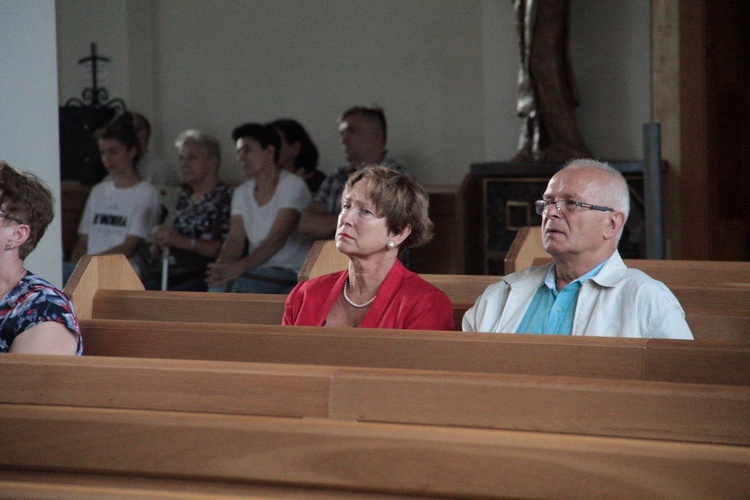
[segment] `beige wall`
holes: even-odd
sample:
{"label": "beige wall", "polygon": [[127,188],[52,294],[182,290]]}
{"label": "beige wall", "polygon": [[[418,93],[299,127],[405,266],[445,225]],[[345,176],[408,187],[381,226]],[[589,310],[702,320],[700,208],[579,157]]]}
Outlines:
{"label": "beige wall", "polygon": [[[130,108],[143,111],[153,120],[156,150],[173,164],[177,160],[171,140],[185,127],[200,127],[222,139],[225,179],[241,181],[229,135],[233,127],[245,121],[265,121],[284,116],[297,118],[306,126],[321,150],[321,169],[329,171],[342,162],[335,126],[336,117],[343,109],[355,103],[383,105],[389,121],[389,148],[424,184],[459,184],[472,162],[508,160],[515,152],[520,121],[514,116],[518,51],[514,32],[512,2],[504,0],[286,0],[282,1],[196,0],[67,0],[58,3],[58,43],[61,102],[81,93],[80,72],[75,61],[86,55],[93,40],[102,54],[112,59],[108,88],[111,96],[124,98]],[[650,118],[649,1],[577,0],[571,1],[570,49],[582,99],[578,117],[583,135],[594,155],[606,159],[630,159],[642,157],[641,128]]]}
{"label": "beige wall", "polygon": [[28,269],[58,286],[62,283],[62,260],[59,192],[60,194],[57,103],[57,72],[55,48],[55,5],[52,0],[20,1],[0,0],[0,31],[4,40],[0,45],[0,67],[2,71],[0,97],[0,157],[19,170],[32,172],[41,178],[50,188],[56,200],[56,216],[36,248],[24,262]]}

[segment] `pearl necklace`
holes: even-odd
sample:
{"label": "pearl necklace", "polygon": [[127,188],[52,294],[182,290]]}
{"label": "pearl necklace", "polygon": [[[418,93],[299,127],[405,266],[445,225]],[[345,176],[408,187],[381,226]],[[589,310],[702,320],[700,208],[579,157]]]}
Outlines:
{"label": "pearl necklace", "polygon": [[358,304],[354,302],[349,298],[347,293],[348,283],[348,278],[345,282],[343,290],[343,295],[346,301],[352,306],[356,308],[363,308],[371,304],[375,300],[376,294],[369,300],[362,304]]}

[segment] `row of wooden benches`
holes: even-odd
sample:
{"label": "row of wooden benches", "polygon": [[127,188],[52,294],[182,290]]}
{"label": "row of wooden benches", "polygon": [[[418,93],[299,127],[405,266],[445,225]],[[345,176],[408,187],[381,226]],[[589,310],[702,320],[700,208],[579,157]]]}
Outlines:
{"label": "row of wooden benches", "polygon": [[[0,373],[6,383],[0,406],[0,489],[31,489],[37,493],[80,491],[80,478],[65,476],[73,472],[100,480],[89,492],[103,494],[102,488],[119,487],[124,480],[146,481],[146,495],[166,496],[197,482],[210,485],[214,494],[246,494],[266,484],[277,484],[301,495],[324,488],[331,495],[348,492],[461,497],[655,496],[740,497],[750,489],[750,432],[746,424],[750,409],[749,387],[592,378],[227,362],[99,357],[74,358],[10,356],[0,359]],[[147,481],[157,477],[160,486]]]}
{"label": "row of wooden benches", "polygon": [[[233,294],[208,294],[196,292],[168,292],[146,291],[125,259],[115,256],[85,257],[71,280],[77,286],[65,288],[74,301],[80,319],[133,319],[163,321],[190,321],[220,323],[280,324],[284,309],[285,295]],[[680,300],[686,312],[687,320],[696,339],[742,341],[750,340],[750,287],[739,284],[723,286],[709,283],[703,286],[679,284],[670,284],[671,289]],[[460,331],[462,316],[487,286],[499,278],[492,276],[425,275],[427,279],[440,288],[448,295],[454,306],[455,329]]]}
{"label": "row of wooden benches", "polygon": [[[89,296],[91,316],[81,319],[87,355],[82,358],[8,357],[0,360],[0,374],[12,390],[0,392],[0,491],[17,496],[88,496],[133,497],[202,496],[296,498],[448,497],[455,498],[596,496],[743,497],[750,488],[750,433],[745,423],[750,415],[750,344],[738,342],[590,338],[353,329],[299,328],[225,322],[242,308],[271,309],[258,297],[177,294],[116,290],[130,279],[127,271],[92,260],[90,268],[99,282],[73,300]],[[447,278],[444,282],[467,290],[473,285]],[[171,296],[171,305],[141,292]],[[744,319],[740,309],[730,309],[728,318]],[[128,319],[102,319],[106,310]]]}
{"label": "row of wooden benches", "polygon": [[[749,346],[742,344],[633,339],[572,338],[440,332],[292,328],[276,326],[95,320],[84,320],[83,327],[93,355],[76,358],[6,356],[0,359],[0,374],[7,388],[0,397],[1,491],[34,491],[34,497],[65,492],[112,496],[114,487],[122,496],[165,497],[180,491],[208,491],[207,495],[277,495],[312,499],[314,494],[357,496],[376,491],[379,497],[405,495],[465,497],[526,496],[738,496],[750,486],[750,437],[746,423],[750,415]],[[185,360],[181,357],[219,358],[225,354],[229,359],[262,360],[266,362]]]}

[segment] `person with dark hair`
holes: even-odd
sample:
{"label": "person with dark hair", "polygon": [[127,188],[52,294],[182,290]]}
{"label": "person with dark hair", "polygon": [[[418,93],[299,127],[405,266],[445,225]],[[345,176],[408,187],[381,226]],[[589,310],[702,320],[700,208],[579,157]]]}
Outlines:
{"label": "person with dark hair", "polygon": [[180,174],[184,187],[178,198],[171,222],[156,226],[152,232],[151,256],[160,262],[152,266],[151,277],[143,282],[147,289],[161,289],[162,253],[169,248],[167,289],[179,291],[207,291],[205,276],[208,264],[216,259],[229,230],[230,210],[232,188],[219,180],[220,148],[218,140],[198,130],[190,129],[180,133],[175,143],[179,153]]}
{"label": "person with dark hair", "polygon": [[35,354],[82,354],[82,342],[80,329],[73,305],[65,294],[47,281],[25,269],[24,260],[34,249],[54,217],[54,204],[52,195],[47,187],[33,174],[18,172],[5,162],[0,162],[0,352]]}
{"label": "person with dark hair", "polygon": [[237,158],[248,180],[235,189],[232,198],[229,233],[215,262],[208,265],[207,282],[210,291],[223,291],[253,293],[288,293],[296,283],[298,273],[309,251],[312,242],[298,232],[299,217],[309,203],[311,196],[304,181],[298,176],[278,167],[280,140],[278,132],[272,127],[255,123],[248,123],[235,128],[232,134],[236,147]]}
{"label": "person with dark hair", "polygon": [[336,231],[338,214],[341,209],[341,196],[348,178],[358,168],[366,164],[378,164],[408,175],[407,171],[396,162],[386,150],[387,128],[383,109],[379,107],[355,106],[344,111],[338,122],[338,129],[347,164],[328,175],[321,185],[313,201],[303,215],[300,222],[300,231],[316,239],[332,239]]}
{"label": "person with dark hair", "polygon": [[152,152],[150,148],[151,130],[151,126],[149,120],[143,115],[132,111],[134,130],[139,141],[141,153],[140,158],[136,165],[138,171],[142,178],[155,186],[171,186],[175,187],[180,185],[180,178],[175,169],[171,168],[164,160]]}
{"label": "person with dark hair", "polygon": [[132,113],[124,112],[96,132],[103,163],[109,174],[108,178],[93,187],[88,197],[78,231],[79,236],[71,255],[72,262],[66,266],[66,276],[69,276],[81,256],[85,254],[122,254],[127,256],[139,276],[144,272],[144,264],[137,253],[138,248],[147,238],[162,216],[162,207],[157,189],[151,184],[143,180],[135,167],[140,157],[140,145],[134,130]]}
{"label": "person with dark hair", "polygon": [[311,193],[316,193],[325,178],[325,174],[317,169],[319,154],[316,146],[305,129],[298,121],[291,119],[278,119],[269,124],[279,132],[281,141],[279,159],[279,167],[301,176],[306,182]]}
{"label": "person with dark hair", "polygon": [[428,196],[424,189],[409,177],[382,166],[370,165],[358,170],[350,176],[345,186],[335,239],[337,249],[349,257],[350,261],[346,270],[311,279],[298,284],[288,296],[282,325],[335,326],[404,329],[451,330],[454,326],[452,303],[444,293],[404,267],[398,259],[398,254],[406,249],[425,245],[432,237],[433,225],[428,216]]}

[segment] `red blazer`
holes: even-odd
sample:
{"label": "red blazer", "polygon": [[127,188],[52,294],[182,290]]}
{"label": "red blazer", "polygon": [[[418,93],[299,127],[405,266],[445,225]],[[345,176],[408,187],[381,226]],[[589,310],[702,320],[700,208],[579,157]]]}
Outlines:
{"label": "red blazer", "polygon": [[[360,326],[366,328],[437,330],[454,330],[453,310],[452,303],[443,292],[404,267],[397,259],[377,293],[375,299]],[[342,290],[348,275],[348,269],[305,281],[296,285],[287,298],[282,325],[323,326],[329,312]]]}

